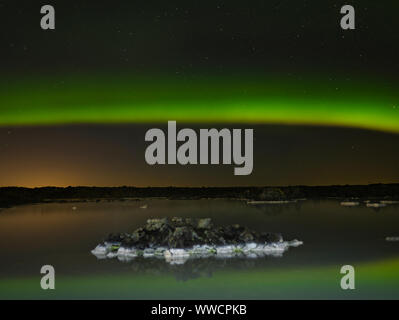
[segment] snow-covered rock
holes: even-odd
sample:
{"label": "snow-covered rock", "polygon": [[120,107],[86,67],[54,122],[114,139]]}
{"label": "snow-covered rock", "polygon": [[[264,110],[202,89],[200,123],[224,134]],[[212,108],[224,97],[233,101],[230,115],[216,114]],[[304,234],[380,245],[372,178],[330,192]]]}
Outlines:
{"label": "snow-covered rock", "polygon": [[355,206],[359,206],[360,203],[356,201],[344,201],[339,204],[342,206],[352,207]]}
{"label": "snow-covered rock", "polygon": [[366,205],[367,207],[378,208],[384,207],[387,205],[384,203],[367,203]]}

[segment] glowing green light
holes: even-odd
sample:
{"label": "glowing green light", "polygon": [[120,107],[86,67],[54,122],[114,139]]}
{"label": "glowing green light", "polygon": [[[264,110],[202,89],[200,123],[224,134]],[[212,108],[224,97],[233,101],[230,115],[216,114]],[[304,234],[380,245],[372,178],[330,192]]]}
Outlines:
{"label": "glowing green light", "polygon": [[268,123],[347,126],[395,132],[399,132],[399,94],[396,88],[357,82],[353,83],[324,81],[315,79],[297,81],[278,78],[225,78],[203,77],[199,79],[182,79],[159,77],[151,78],[101,77],[96,78],[38,79],[34,81],[17,81],[0,84],[0,125],[30,125],[92,123],[165,122],[169,120],[184,122],[222,122]]}

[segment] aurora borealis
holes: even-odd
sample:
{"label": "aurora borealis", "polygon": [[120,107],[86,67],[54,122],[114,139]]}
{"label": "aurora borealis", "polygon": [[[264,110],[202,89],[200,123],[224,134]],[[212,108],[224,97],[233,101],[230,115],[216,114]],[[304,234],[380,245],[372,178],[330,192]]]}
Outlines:
{"label": "aurora borealis", "polygon": [[82,78],[45,79],[39,82],[2,84],[0,125],[28,125],[90,123],[126,123],[165,122],[171,119],[188,123],[192,122],[225,123],[266,123],[317,125],[333,125],[373,129],[392,132],[399,132],[399,93],[392,84],[380,83],[375,86],[369,83],[361,82],[315,79],[310,80],[282,79],[278,76],[266,79],[258,77],[240,80],[223,77],[203,77],[198,80],[147,76],[141,78],[111,77],[99,76],[100,80],[94,77]]}

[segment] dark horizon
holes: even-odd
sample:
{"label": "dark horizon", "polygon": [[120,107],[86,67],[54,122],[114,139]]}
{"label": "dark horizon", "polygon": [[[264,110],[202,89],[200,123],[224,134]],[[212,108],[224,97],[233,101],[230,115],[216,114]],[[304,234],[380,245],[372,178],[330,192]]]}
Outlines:
{"label": "dark horizon", "polygon": [[319,185],[237,185],[227,186],[229,185],[221,186],[179,186],[175,185],[163,186],[146,186],[124,185],[109,186],[93,185],[84,185],[56,186],[52,185],[31,187],[17,186],[9,185],[11,186],[0,186],[0,190],[3,189],[26,189],[30,190],[37,189],[66,189],[71,188],[104,189],[119,189],[123,188],[142,189],[210,189],[235,189],[258,188],[296,188],[305,187],[314,188],[345,187],[357,187],[380,186],[399,186],[399,180],[398,182],[382,183],[356,184],[341,184]]}
{"label": "dark horizon", "polygon": [[51,202],[66,201],[73,202],[101,200],[115,201],[136,200],[142,198],[165,198],[173,200],[190,200],[227,198],[241,200],[292,201],[316,199],[337,198],[346,199],[361,198],[365,200],[394,200],[395,202],[399,200],[399,184],[373,184],[375,185],[341,186],[316,186],[254,187],[145,187],[140,188],[123,186],[124,187],[67,187],[63,188],[55,187],[28,188],[18,187],[4,187],[0,188],[0,208],[5,208],[20,205]]}

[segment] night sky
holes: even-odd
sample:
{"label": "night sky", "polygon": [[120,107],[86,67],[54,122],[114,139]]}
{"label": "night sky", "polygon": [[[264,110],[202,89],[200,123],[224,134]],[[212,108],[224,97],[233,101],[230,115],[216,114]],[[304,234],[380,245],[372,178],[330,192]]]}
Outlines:
{"label": "night sky", "polygon": [[[75,1],[0,1],[0,73],[0,185],[39,186],[97,185],[102,186],[132,185],[149,186],[298,185],[358,184],[394,182],[399,181],[399,85],[399,22],[397,15],[399,4],[394,1],[277,1]],[[166,127],[166,120],[178,120],[178,127],[209,128],[255,128],[254,169],[250,176],[238,177],[233,175],[233,166],[148,166],[144,160],[144,133],[152,127]],[[53,4],[56,12],[56,30],[40,30],[40,7],[44,4]],[[356,30],[344,31],[340,28],[340,6],[350,4],[356,8]]]}
{"label": "night sky", "polygon": [[[396,1],[318,1],[304,0],[234,1],[153,1],[48,1],[44,3],[54,5],[56,12],[56,31],[44,31],[40,29],[40,8],[44,1],[1,1],[0,13],[2,48],[1,52],[2,68],[14,74],[17,70],[22,73],[45,71],[50,73],[57,72],[109,71],[174,72],[184,74],[248,71],[269,72],[273,70],[282,73],[305,72],[323,72],[342,73],[346,75],[375,73],[396,75],[399,70],[397,59],[399,38],[397,12],[399,5]],[[345,31],[340,28],[340,7],[345,4],[352,4],[356,10],[356,31]]]}

